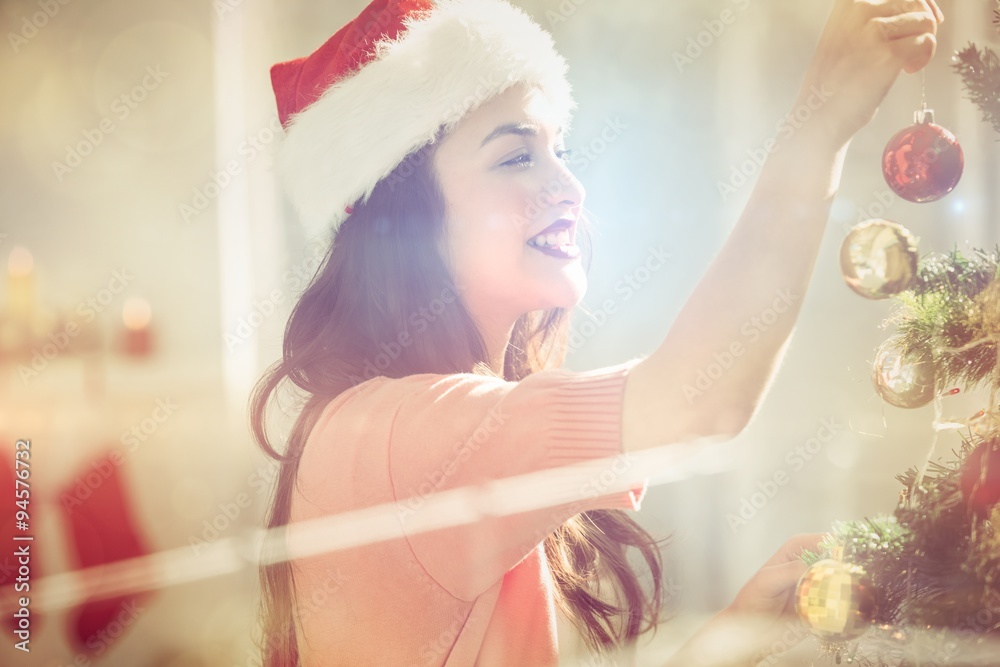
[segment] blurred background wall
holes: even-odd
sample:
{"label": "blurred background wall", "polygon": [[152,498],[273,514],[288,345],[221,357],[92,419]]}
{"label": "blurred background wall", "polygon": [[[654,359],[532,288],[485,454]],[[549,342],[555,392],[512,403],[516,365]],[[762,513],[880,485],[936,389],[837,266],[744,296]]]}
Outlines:
{"label": "blurred background wall", "polygon": [[[5,357],[0,372],[0,439],[31,438],[36,577],[79,568],[72,499],[111,485],[87,482],[110,459],[131,512],[122,525],[134,533],[136,553],[199,548],[255,527],[264,513],[273,469],[256,450],[246,429],[246,403],[252,382],[279,356],[284,322],[325,248],[296,224],[273,181],[271,153],[280,134],[267,70],[272,63],[310,53],[367,4],[364,0],[229,0],[138,3],[115,0],[5,0],[1,5],[0,251],[7,270],[5,345],[17,342],[10,318],[27,299],[32,326],[47,337],[25,358]],[[955,192],[935,204],[912,205],[892,196],[880,173],[880,158],[887,139],[910,122],[921,100],[921,76],[902,75],[874,122],[856,136],[797,330],[765,406],[712,475],[650,490],[637,519],[658,536],[675,536],[665,553],[671,609],[689,615],[707,614],[726,605],[745,580],[791,535],[826,530],[833,521],[892,511],[899,491],[893,475],[923,461],[932,443],[932,407],[906,411],[884,406],[869,381],[874,350],[892,331],[882,326],[893,306],[859,299],[839,279],[838,251],[847,229],[867,217],[888,217],[921,237],[921,252],[991,246],[998,242],[997,145],[949,67],[950,53],[970,41],[996,45],[987,0],[941,0],[945,15],[938,56],[926,72],[927,101],[966,149],[966,174]],[[752,0],[520,0],[516,2],[552,33],[567,61],[580,108],[567,146],[589,148],[594,158],[578,171],[598,226],[586,313],[576,313],[569,368],[591,369],[653,352],[737,218],[752,189],[752,181],[723,197],[719,185],[769,138],[790,108],[832,3]],[[117,638],[83,652],[70,639],[79,609],[37,618],[29,661],[6,642],[0,648],[3,664],[256,665],[248,649],[256,597],[255,572],[247,568],[227,576],[165,589],[148,596]],[[614,287],[644,264],[654,247],[668,252],[671,260],[626,297]],[[780,470],[790,479],[742,521],[732,521],[746,501]],[[958,396],[945,402],[946,415],[964,419],[979,409],[980,398]],[[794,453],[827,424],[834,434],[816,453]],[[703,32],[726,11],[732,20],[708,40]],[[958,436],[944,432],[936,451],[946,455]],[[617,308],[605,318],[598,312],[609,297]]]}

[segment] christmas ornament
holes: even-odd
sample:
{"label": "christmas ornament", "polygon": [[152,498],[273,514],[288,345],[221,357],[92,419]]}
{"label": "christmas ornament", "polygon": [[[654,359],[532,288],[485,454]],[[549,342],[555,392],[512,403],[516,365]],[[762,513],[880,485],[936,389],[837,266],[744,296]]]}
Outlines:
{"label": "christmas ornament", "polygon": [[884,342],[877,351],[873,369],[873,382],[878,393],[887,403],[902,408],[918,408],[930,402],[934,398],[935,382],[933,366],[928,353],[921,349],[904,355],[901,350],[902,337],[897,335]]}
{"label": "christmas ornament", "polygon": [[873,620],[877,610],[872,582],[862,567],[833,558],[818,561],[805,572],[798,582],[795,597],[797,613],[815,635],[828,642],[844,642],[864,634]]}
{"label": "christmas ornament", "polygon": [[840,254],[842,276],[847,285],[857,294],[870,299],[884,299],[909,289],[915,280],[918,267],[917,240],[901,225],[881,219],[873,219],[855,226],[844,240]]}
{"label": "christmas ornament", "polygon": [[974,306],[968,317],[970,326],[979,331],[982,336],[1000,336],[1000,279],[993,279],[974,299]]}
{"label": "christmas ornament", "polygon": [[991,510],[1000,500],[1000,438],[994,437],[993,439],[980,443],[969,455],[962,467],[960,482],[963,496],[969,509],[982,518],[988,516]]}
{"label": "christmas ornament", "polygon": [[915,113],[914,125],[899,132],[890,140],[883,154],[883,173],[887,183],[898,196],[915,203],[925,203],[938,200],[952,191],[960,180],[964,166],[964,155],[956,137],[946,129],[934,123],[933,111],[926,108]]}

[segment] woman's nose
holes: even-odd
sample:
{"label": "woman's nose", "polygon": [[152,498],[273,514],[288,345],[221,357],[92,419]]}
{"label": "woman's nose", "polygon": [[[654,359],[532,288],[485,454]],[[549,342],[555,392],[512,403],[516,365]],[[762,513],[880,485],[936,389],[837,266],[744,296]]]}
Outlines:
{"label": "woman's nose", "polygon": [[546,171],[546,175],[541,186],[541,203],[545,206],[552,206],[561,205],[573,207],[577,207],[582,205],[586,195],[585,188],[570,169],[568,164],[561,159],[553,158],[552,168]]}

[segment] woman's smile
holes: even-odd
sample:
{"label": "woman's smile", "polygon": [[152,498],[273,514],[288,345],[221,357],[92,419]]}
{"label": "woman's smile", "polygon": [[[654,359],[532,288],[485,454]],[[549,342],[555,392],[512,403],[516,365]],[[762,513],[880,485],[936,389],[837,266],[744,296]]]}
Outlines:
{"label": "woman's smile", "polygon": [[527,243],[529,247],[545,255],[559,259],[569,260],[579,258],[581,249],[575,244],[575,235],[576,223],[568,219],[561,219],[530,239]]}

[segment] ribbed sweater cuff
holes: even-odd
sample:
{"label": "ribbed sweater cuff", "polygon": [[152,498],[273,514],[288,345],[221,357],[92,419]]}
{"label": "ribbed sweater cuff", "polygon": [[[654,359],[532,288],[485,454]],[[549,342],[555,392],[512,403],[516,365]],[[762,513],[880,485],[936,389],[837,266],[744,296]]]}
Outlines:
{"label": "ribbed sweater cuff", "polygon": [[614,508],[638,510],[646,491],[646,483],[627,491],[608,494],[603,492],[606,487],[613,484],[624,470],[630,470],[633,464],[629,456],[624,455],[622,433],[622,415],[624,392],[629,369],[641,360],[636,359],[613,366],[582,372],[566,374],[552,394],[553,398],[548,407],[548,466],[555,467],[604,458],[612,459],[581,492],[588,496],[592,496],[595,490],[601,494],[581,501],[589,507]]}

